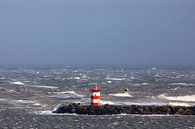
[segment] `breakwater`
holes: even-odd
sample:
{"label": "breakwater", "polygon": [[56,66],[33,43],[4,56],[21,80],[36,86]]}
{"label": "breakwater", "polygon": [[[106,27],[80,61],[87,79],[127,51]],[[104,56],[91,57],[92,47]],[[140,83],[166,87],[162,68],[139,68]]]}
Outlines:
{"label": "breakwater", "polygon": [[56,110],[53,111],[53,113],[74,113],[78,114],[95,115],[103,115],[122,114],[140,114],[144,115],[155,114],[168,114],[173,115],[177,114],[184,115],[195,115],[195,106],[191,107],[179,106],[161,105],[163,106],[149,105],[104,105],[96,107],[89,105],[82,105],[74,103],[73,104],[65,105],[63,105],[63,104],[57,107]]}

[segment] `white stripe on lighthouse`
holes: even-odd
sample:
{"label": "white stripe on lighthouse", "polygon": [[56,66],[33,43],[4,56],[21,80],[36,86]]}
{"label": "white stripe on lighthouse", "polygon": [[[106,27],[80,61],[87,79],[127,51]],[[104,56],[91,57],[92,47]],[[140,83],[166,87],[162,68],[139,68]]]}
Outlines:
{"label": "white stripe on lighthouse", "polygon": [[93,101],[92,99],[93,103],[99,103],[101,101],[98,99],[93,99]]}
{"label": "white stripe on lighthouse", "polygon": [[94,92],[93,91],[92,96],[100,96],[100,92]]}

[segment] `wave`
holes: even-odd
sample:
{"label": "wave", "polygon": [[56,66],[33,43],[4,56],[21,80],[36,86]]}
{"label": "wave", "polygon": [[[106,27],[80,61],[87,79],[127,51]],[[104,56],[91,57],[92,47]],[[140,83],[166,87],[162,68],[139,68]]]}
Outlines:
{"label": "wave", "polygon": [[44,111],[36,111],[32,112],[35,113],[37,115],[53,115],[52,111],[48,110]]}
{"label": "wave", "polygon": [[24,83],[19,81],[14,81],[16,82],[10,82],[11,84],[18,85],[26,85]]}
{"label": "wave", "polygon": [[[37,111],[31,112],[37,115],[51,115],[64,116],[62,115],[68,116],[66,115],[75,116],[79,116],[77,115],[79,114],[73,113],[54,113],[50,110],[47,110],[43,111]],[[85,115],[79,115],[80,116],[87,116]]]}
{"label": "wave", "polygon": [[37,101],[29,100],[16,100],[4,99],[0,99],[0,101],[5,101],[11,103],[21,103],[25,104],[32,103],[37,103]]}
{"label": "wave", "polygon": [[42,88],[55,89],[59,87],[52,86],[38,85],[28,85],[20,81],[16,81],[14,82],[10,82],[11,84],[16,85],[26,86],[40,88]]}
{"label": "wave", "polygon": [[12,100],[13,102],[26,104],[31,103],[36,103],[36,101],[28,100]]}
{"label": "wave", "polygon": [[181,87],[178,86],[177,87],[172,89],[173,90],[177,90]]}
{"label": "wave", "polygon": [[105,80],[116,81],[123,81],[127,79],[125,78],[120,78],[112,77],[114,78],[110,77],[106,77]]}
{"label": "wave", "polygon": [[116,93],[114,94],[109,94],[109,95],[117,97],[134,97],[128,93]]}
{"label": "wave", "polygon": [[146,86],[150,84],[148,83],[135,83],[137,84],[132,84],[132,86]]}
{"label": "wave", "polygon": [[57,89],[59,87],[51,86],[39,85],[29,85],[29,86],[38,88],[42,88],[53,89]]}
{"label": "wave", "polygon": [[191,95],[179,96],[167,96],[164,94],[160,94],[162,95],[157,96],[158,98],[167,100],[178,101],[191,102],[195,102],[195,95]]}
{"label": "wave", "polygon": [[116,102],[104,100],[100,100],[100,104],[103,105],[110,104],[108,105],[113,105],[118,104]]}
{"label": "wave", "polygon": [[166,105],[166,103],[158,102],[119,102],[120,105],[135,105],[146,106],[150,106],[154,105],[155,106],[159,106]]}
{"label": "wave", "polygon": [[195,84],[191,83],[172,83],[168,85],[177,86],[179,85],[180,86],[195,86]]}
{"label": "wave", "polygon": [[178,102],[169,102],[168,105],[173,106],[183,106],[188,107],[192,106],[192,105],[188,103]]}
{"label": "wave", "polygon": [[52,97],[60,98],[69,99],[79,99],[85,97],[85,95],[83,95],[79,94],[74,91],[68,91],[64,92],[53,92],[57,94],[55,95],[49,96]]}
{"label": "wave", "polygon": [[112,101],[104,100],[100,100],[100,104],[103,105],[107,104],[112,105],[138,105],[149,106],[153,105],[158,106],[167,105],[167,103],[159,102],[135,102],[121,101],[123,102],[117,101]]}

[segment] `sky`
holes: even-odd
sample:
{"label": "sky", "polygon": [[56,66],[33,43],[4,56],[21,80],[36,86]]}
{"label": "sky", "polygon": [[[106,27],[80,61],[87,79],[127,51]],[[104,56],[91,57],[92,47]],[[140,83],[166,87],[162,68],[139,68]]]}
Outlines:
{"label": "sky", "polygon": [[195,0],[0,0],[0,65],[57,65],[72,64],[81,65],[99,65],[103,64],[112,65],[195,65]]}

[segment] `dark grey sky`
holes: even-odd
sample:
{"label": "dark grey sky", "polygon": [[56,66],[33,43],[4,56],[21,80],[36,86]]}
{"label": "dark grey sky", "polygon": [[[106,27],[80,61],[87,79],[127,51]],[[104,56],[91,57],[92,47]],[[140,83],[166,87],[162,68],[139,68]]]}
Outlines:
{"label": "dark grey sky", "polygon": [[176,64],[180,64],[195,65],[195,0],[0,0],[0,64],[128,64],[132,65],[157,64],[167,64],[171,65]]}

